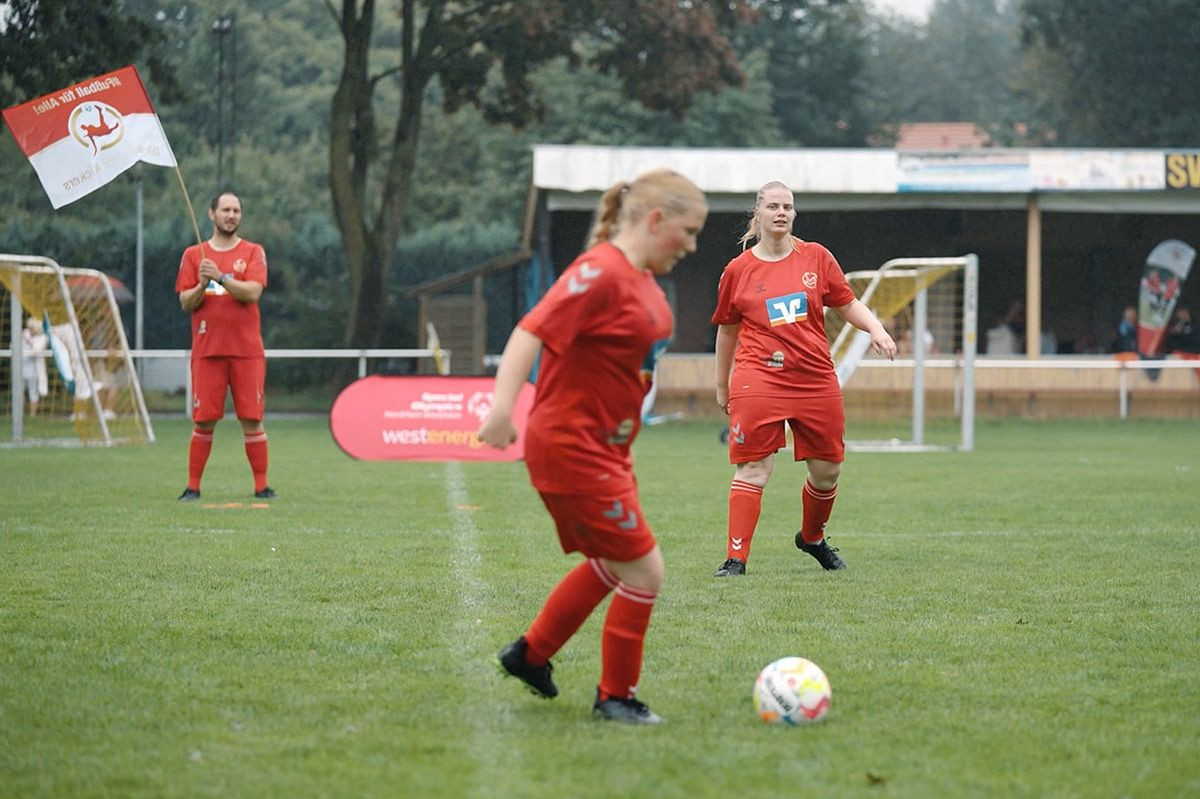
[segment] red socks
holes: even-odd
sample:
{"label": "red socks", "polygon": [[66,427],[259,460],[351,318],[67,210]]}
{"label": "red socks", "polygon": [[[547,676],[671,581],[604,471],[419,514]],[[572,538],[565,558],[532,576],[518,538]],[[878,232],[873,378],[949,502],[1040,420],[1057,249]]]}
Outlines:
{"label": "red socks", "polygon": [[252,470],[255,492],[263,491],[267,486],[268,449],[266,431],[257,433],[244,434],[244,444],[246,455]]}
{"label": "red socks", "polygon": [[617,587],[605,620],[602,636],[602,674],[599,686],[599,697],[601,701],[612,697],[631,698],[635,695],[642,665],[644,640],[657,595],[653,592],[620,583]]}
{"label": "red socks", "polygon": [[578,629],[602,600],[619,584],[617,578],[608,571],[599,560],[589,559],[572,569],[551,592],[525,636],[528,645],[526,658],[531,664],[542,665],[557,652]]}
{"label": "red socks", "polygon": [[803,510],[801,532],[802,540],[807,544],[816,544],[824,538],[824,528],[831,514],[837,491],[836,483],[832,488],[824,490],[814,487],[810,481],[806,479],[802,493],[802,506]]}
{"label": "red socks", "polygon": [[615,592],[606,617],[602,634],[602,674],[599,686],[602,700],[611,697],[628,698],[633,696],[640,676],[645,635],[656,598],[656,593],[621,583],[598,559],[589,559],[572,569],[552,591],[525,635],[527,644],[526,659],[534,665],[542,665],[555,655],[611,591]]}
{"label": "red socks", "polygon": [[200,488],[201,480],[206,463],[211,452],[213,441],[213,431],[199,428],[194,428],[190,441],[188,463],[188,488],[198,492]]}
{"label": "red socks", "polygon": [[734,479],[731,484],[729,496],[729,506],[727,536],[727,558],[734,558],[748,563],[751,543],[761,511],[763,488],[744,481]]}

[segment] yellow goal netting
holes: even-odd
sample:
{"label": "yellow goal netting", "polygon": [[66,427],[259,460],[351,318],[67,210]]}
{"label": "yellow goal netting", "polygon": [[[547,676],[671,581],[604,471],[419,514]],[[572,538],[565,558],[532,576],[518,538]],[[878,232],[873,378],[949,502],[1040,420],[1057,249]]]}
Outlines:
{"label": "yellow goal netting", "polygon": [[859,300],[870,307],[899,346],[896,360],[890,363],[871,354],[869,335],[848,324],[836,313],[826,314],[826,330],[844,397],[847,420],[847,446],[854,449],[971,449],[973,445],[974,404],[974,360],[976,343],[977,257],[892,259],[877,269],[848,272],[846,277]]}
{"label": "yellow goal netting", "polygon": [[98,270],[62,267],[47,257],[0,254],[0,356],[0,445],[73,444],[113,445],[154,441],[154,435],[126,337],[112,281]]}

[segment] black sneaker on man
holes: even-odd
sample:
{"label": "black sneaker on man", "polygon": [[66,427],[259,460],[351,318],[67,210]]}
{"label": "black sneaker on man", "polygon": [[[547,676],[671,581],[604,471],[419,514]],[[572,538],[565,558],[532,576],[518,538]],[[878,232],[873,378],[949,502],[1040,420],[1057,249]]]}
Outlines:
{"label": "black sneaker on man", "polygon": [[200,493],[198,490],[194,490],[187,486],[176,501],[182,502],[191,502],[200,499]]}
{"label": "black sneaker on man", "polygon": [[838,550],[829,546],[826,537],[814,544],[804,542],[802,535],[799,531],[794,539],[797,547],[817,560],[825,570],[839,570],[847,568],[844,562],[837,554]]}
{"label": "black sneaker on man", "polygon": [[728,558],[714,573],[714,577],[738,576],[745,575],[746,571],[746,565],[744,561],[736,558]]}
{"label": "black sneaker on man", "polygon": [[614,697],[602,700],[597,689],[597,697],[593,707],[593,715],[608,721],[615,721],[630,724],[659,724],[665,722],[663,718],[653,712],[643,703],[633,698],[626,699]]}
{"label": "black sneaker on man", "polygon": [[254,493],[255,498],[260,499],[272,499],[277,497],[276,492],[270,487],[268,486]]}
{"label": "black sneaker on man", "polygon": [[528,645],[525,637],[521,636],[515,641],[502,649],[492,661],[503,675],[516,677],[526,684],[531,693],[546,699],[553,698],[558,695],[558,691],[551,678],[553,667],[549,661],[543,665],[535,665],[528,662],[525,656]]}

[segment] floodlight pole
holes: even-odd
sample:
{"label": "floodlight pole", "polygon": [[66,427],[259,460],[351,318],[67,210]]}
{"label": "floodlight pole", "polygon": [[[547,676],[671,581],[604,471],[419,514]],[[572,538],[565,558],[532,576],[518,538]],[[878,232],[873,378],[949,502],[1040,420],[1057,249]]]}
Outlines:
{"label": "floodlight pole", "polygon": [[[233,33],[234,21],[232,16],[223,16],[213,21],[212,30],[218,37],[217,122],[218,126],[217,137],[217,192],[224,189],[224,145],[226,133],[225,116],[225,79],[226,35]],[[236,70],[236,60],[234,66]]]}

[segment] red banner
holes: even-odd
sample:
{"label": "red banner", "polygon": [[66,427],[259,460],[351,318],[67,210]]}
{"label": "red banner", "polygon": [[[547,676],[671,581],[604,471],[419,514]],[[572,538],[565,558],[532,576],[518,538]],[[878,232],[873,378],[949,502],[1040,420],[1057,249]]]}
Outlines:
{"label": "red banner", "polygon": [[371,376],[356,381],[344,389],[335,400],[330,412],[331,432],[337,444],[350,456],[360,460],[481,461],[513,461],[523,458],[523,444],[526,421],[534,399],[535,388],[527,383],[519,394],[512,418],[519,434],[516,443],[503,450],[498,450],[480,442],[475,434],[493,406],[494,379],[489,377],[415,377]]}

